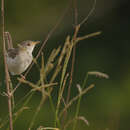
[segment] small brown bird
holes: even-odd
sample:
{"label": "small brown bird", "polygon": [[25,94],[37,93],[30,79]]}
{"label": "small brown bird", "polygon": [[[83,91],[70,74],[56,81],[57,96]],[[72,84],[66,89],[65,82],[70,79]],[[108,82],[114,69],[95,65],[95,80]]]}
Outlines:
{"label": "small brown bird", "polygon": [[7,61],[8,68],[10,73],[13,75],[19,75],[23,73],[29,66],[31,63],[33,59],[33,57],[32,53],[36,44],[40,43],[40,41],[32,41],[28,40],[26,41],[21,42],[23,43],[18,44],[18,47],[16,48],[12,48],[8,50],[7,51],[6,57]]}

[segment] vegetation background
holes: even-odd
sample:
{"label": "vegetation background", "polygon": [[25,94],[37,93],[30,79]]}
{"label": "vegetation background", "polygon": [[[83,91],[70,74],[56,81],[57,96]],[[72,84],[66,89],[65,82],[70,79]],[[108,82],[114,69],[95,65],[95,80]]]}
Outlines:
{"label": "vegetation background", "polygon": [[[102,0],[97,0],[97,4],[93,14],[89,18],[86,24],[83,25],[80,31],[79,35],[83,35],[98,31],[102,31],[102,35],[89,39],[83,41],[78,44],[76,50],[76,60],[75,65],[73,85],[71,94],[74,95],[77,93],[77,88],[75,87],[77,83],[82,84],[83,80],[85,76],[86,72],[94,70],[105,72],[110,76],[109,80],[98,80],[94,77],[90,77],[88,84],[92,83],[92,82],[96,83],[96,87],[83,97],[81,104],[80,115],[84,115],[89,122],[91,126],[87,127],[82,122],[78,123],[78,127],[77,130],[104,130],[108,128],[111,130],[129,130],[130,128],[129,124],[130,118],[130,105],[129,101],[130,97],[130,38],[130,14],[130,10],[129,6],[130,2],[127,0],[108,0],[110,1]],[[43,41],[48,33],[53,27],[57,22],[60,16],[62,16],[65,9],[67,5],[69,0],[58,0],[54,1],[50,0],[5,0],[5,30],[10,32],[12,36],[13,40],[14,46],[18,43],[24,40],[39,40]],[[70,13],[68,13],[55,32],[49,40],[44,49],[45,60],[47,59],[52,49],[60,44],[64,43],[65,38],[68,34],[72,34],[73,25],[74,21],[72,9]],[[78,21],[81,21],[89,12],[93,4],[93,0],[78,0]],[[49,103],[44,104],[44,110],[40,112],[37,122],[41,125],[42,123],[48,126],[52,125],[52,118],[51,111]],[[20,130],[23,130],[23,126],[27,125],[31,118],[32,110],[28,110],[24,114],[19,120],[15,127]],[[3,62],[3,57],[1,52],[0,55],[0,89],[1,93],[5,90]],[[0,121],[7,113],[7,99],[0,95]],[[30,88],[23,85],[22,87],[18,88],[15,96],[18,103],[20,97],[24,95],[28,92]],[[35,81],[37,76],[35,66],[32,70],[28,75],[28,79]],[[32,107],[32,109],[36,106],[40,95],[37,93],[30,104]],[[53,94],[53,99],[56,100],[57,96],[57,90]],[[74,114],[74,104],[70,111]],[[0,43],[0,53],[2,49],[2,47]],[[34,56],[36,52],[37,54],[37,49],[35,49]],[[14,77],[14,81],[17,79]],[[1,36],[0,39],[1,42]]]}

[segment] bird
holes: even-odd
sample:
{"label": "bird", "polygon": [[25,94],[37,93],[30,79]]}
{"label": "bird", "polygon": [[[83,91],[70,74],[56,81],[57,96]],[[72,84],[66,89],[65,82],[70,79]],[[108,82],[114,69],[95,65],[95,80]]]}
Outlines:
{"label": "bird", "polygon": [[40,44],[40,41],[35,41],[28,40],[24,41],[19,44],[18,44],[16,48],[11,48],[6,51],[6,64],[7,62],[8,69],[12,76],[13,75],[20,75],[27,70],[27,69],[32,62],[33,61],[33,57],[32,53],[35,47],[39,42]]}

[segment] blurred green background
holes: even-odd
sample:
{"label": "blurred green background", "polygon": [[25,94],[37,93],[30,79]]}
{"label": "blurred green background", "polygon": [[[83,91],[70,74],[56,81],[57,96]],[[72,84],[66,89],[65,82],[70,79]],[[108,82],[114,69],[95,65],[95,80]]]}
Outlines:
{"label": "blurred green background", "polygon": [[[85,76],[87,71],[99,71],[107,73],[110,77],[108,80],[100,79],[91,76],[88,80],[88,85],[91,83],[95,83],[96,87],[83,97],[82,100],[80,112],[80,115],[84,115],[89,122],[91,126],[87,126],[80,120],[78,124],[77,130],[130,130],[130,124],[129,126],[130,116],[130,105],[129,101],[130,95],[130,36],[130,10],[129,6],[130,2],[127,0],[97,0],[97,4],[95,9],[93,13],[89,18],[87,22],[81,28],[79,35],[80,36],[94,32],[98,31],[102,31],[102,34],[99,36],[85,40],[79,43],[76,48],[76,58],[74,75],[74,79],[72,91],[72,97],[78,93],[76,86],[77,83],[82,84],[83,80]],[[63,14],[67,5],[69,4],[69,0],[54,0],[56,1],[48,0],[5,0],[5,30],[10,32],[12,36],[13,40],[14,46],[18,43],[24,40],[39,40],[44,41],[48,33],[54,26],[58,21],[58,20]],[[72,35],[74,22],[74,16],[73,11],[71,8],[54,33],[48,41],[43,51],[45,56],[46,61],[48,57],[53,48],[63,44],[67,35]],[[40,99],[40,95],[41,94],[37,93],[30,104],[31,109],[24,112],[17,122],[15,126],[15,130],[22,130],[28,128],[28,123],[30,122],[34,108],[38,105]],[[37,119],[37,123],[35,127],[37,127],[40,125],[48,126],[52,126],[53,122],[53,115],[48,101],[44,106]],[[78,20],[79,22],[84,19],[85,16],[87,16],[93,4],[94,0],[78,0]],[[5,91],[4,72],[3,66],[2,45],[2,41],[0,44],[0,89],[1,93]],[[6,97],[0,96],[0,122],[7,114],[7,102]],[[20,98],[26,94],[30,89],[29,87],[25,86],[21,86],[15,94],[16,100],[18,102]],[[36,74],[36,67],[33,67],[31,74],[29,72],[28,78],[32,81],[36,81],[38,77]],[[54,101],[56,101],[57,95],[57,91],[52,94]],[[75,104],[69,111],[73,116],[74,112]],[[36,55],[37,51],[40,46],[35,49],[34,55]],[[14,84],[16,81],[16,77],[14,77]],[[0,39],[1,42],[1,36]]]}

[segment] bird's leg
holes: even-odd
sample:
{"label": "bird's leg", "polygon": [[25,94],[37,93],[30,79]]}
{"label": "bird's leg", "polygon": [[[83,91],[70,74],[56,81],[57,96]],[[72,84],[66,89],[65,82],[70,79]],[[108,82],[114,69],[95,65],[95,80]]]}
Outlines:
{"label": "bird's leg", "polygon": [[20,74],[21,78],[25,80],[26,78],[24,75]]}

